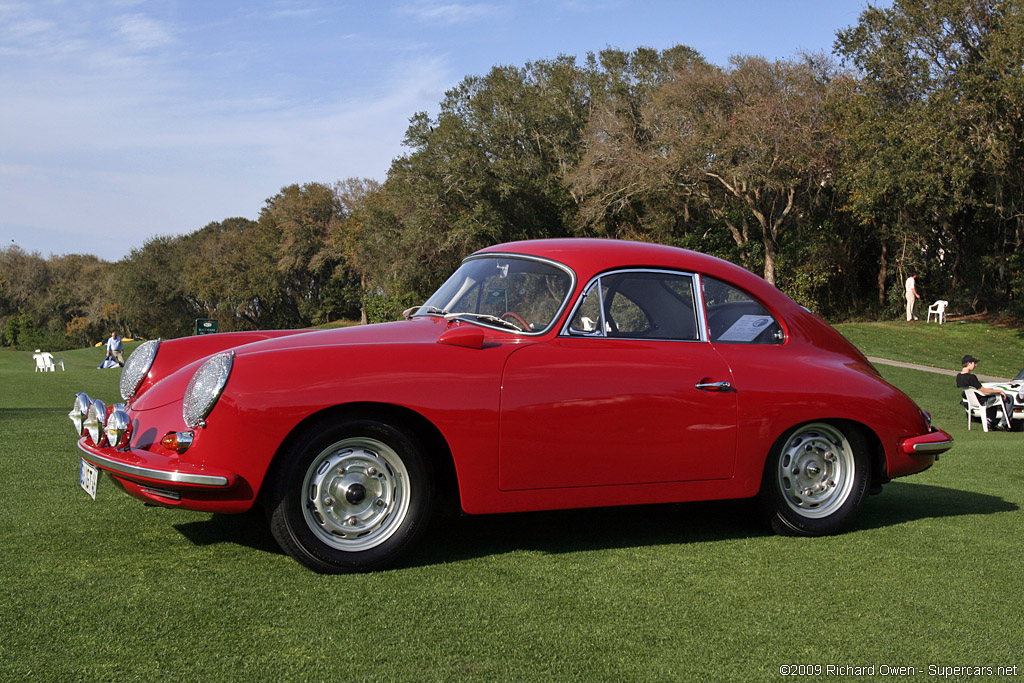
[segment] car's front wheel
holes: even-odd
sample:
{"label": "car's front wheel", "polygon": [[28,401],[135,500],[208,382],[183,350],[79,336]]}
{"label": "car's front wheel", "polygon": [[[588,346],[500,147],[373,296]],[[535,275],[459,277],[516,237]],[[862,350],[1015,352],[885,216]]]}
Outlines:
{"label": "car's front wheel", "polygon": [[317,572],[330,573],[378,570],[391,566],[419,540],[428,522],[433,499],[433,471],[413,435],[394,425],[367,419],[359,419],[336,423],[322,423],[306,431],[286,451],[267,502],[271,532],[283,550],[303,565]]}
{"label": "car's front wheel", "polygon": [[864,438],[856,428],[841,428],[829,423],[820,422],[802,425],[792,430],[780,440],[767,461],[760,494],[761,505],[774,532],[785,535],[818,536],[836,533],[849,523],[861,506],[866,494],[870,477],[869,456]]}

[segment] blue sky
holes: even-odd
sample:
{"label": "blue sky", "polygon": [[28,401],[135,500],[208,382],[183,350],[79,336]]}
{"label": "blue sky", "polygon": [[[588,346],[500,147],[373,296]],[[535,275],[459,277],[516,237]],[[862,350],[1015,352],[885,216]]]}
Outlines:
{"label": "blue sky", "polygon": [[710,61],[724,65],[734,53],[788,59],[804,50],[830,52],[837,30],[855,24],[866,0],[321,0],[0,0],[0,244],[43,254],[90,253],[116,261],[154,236],[191,233],[211,222],[237,216],[256,218],[265,201],[289,184],[367,177],[383,181],[392,159],[405,152],[401,144],[410,116],[419,111],[434,113],[445,92],[470,74],[484,74],[492,67],[617,48],[692,46]]}

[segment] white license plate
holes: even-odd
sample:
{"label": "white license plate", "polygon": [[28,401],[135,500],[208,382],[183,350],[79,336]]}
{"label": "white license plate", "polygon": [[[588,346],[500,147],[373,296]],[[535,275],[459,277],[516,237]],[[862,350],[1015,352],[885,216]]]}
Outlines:
{"label": "white license plate", "polygon": [[80,485],[95,501],[96,495],[97,487],[101,472],[98,468],[81,458],[80,473]]}

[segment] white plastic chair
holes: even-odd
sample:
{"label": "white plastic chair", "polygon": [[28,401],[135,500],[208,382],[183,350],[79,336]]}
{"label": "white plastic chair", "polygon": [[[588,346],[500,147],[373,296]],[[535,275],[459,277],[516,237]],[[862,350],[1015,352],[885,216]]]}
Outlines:
{"label": "white plastic chair", "polygon": [[43,354],[38,350],[32,355],[35,362],[35,372],[45,372],[51,369],[48,365],[47,360]]}
{"label": "white plastic chair", "polygon": [[943,324],[944,322],[945,311],[948,305],[948,301],[942,300],[938,300],[928,308],[928,316],[926,322],[930,322],[933,314],[935,315],[939,324]]}
{"label": "white plastic chair", "polygon": [[979,417],[985,432],[989,432],[989,424],[988,411],[993,411],[991,419],[996,420],[1002,417],[1003,412],[1001,403],[996,403],[993,405],[984,405],[987,396],[972,388],[966,388],[962,391],[967,402],[965,409],[967,413],[968,429],[971,430],[973,416]]}
{"label": "white plastic chair", "polygon": [[974,417],[979,417],[985,432],[989,432],[988,425],[988,409],[992,408],[1001,413],[1001,409],[997,406],[984,406],[979,398],[980,392],[972,388],[966,388],[962,391],[967,403],[965,407],[967,418],[967,422],[968,430],[971,430]]}
{"label": "white plastic chair", "polygon": [[63,372],[65,370],[63,358],[55,359],[51,353],[47,352],[41,352],[38,348],[33,355],[36,365],[35,372],[54,372],[58,364]]}

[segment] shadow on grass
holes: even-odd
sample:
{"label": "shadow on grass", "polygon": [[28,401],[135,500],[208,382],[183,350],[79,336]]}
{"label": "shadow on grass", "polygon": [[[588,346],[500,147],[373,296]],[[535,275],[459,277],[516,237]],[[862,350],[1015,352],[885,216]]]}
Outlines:
{"label": "shadow on grass", "polygon": [[276,554],[283,554],[270,532],[261,509],[255,508],[247,513],[227,515],[223,514],[214,514],[204,520],[177,524],[173,527],[195,545],[204,546],[226,543],[232,543],[260,551]]}
{"label": "shadow on grass", "polygon": [[[456,517],[443,520],[430,532],[423,545],[400,566],[428,566],[517,551],[539,551],[553,554],[674,544],[712,542],[769,535],[758,519],[753,500],[720,501]],[[883,528],[923,519],[1000,513],[1019,510],[1018,506],[995,496],[923,484],[890,482],[881,495],[868,497],[851,530]],[[174,525],[177,530],[198,546],[231,543],[274,554],[282,554],[272,537],[261,513],[255,511],[241,515],[213,515],[205,520]]]}
{"label": "shadow on grass", "polygon": [[865,529],[880,528],[922,519],[1001,513],[1019,510],[1017,505],[996,496],[936,486],[896,481],[884,485],[882,494],[868,498],[853,525],[853,529]]}
{"label": "shadow on grass", "polygon": [[740,500],[584,509],[457,517],[443,522],[430,535],[410,563],[427,565],[519,551],[537,551],[554,554],[675,544],[709,542],[763,536],[767,531],[755,522],[752,502]]}

